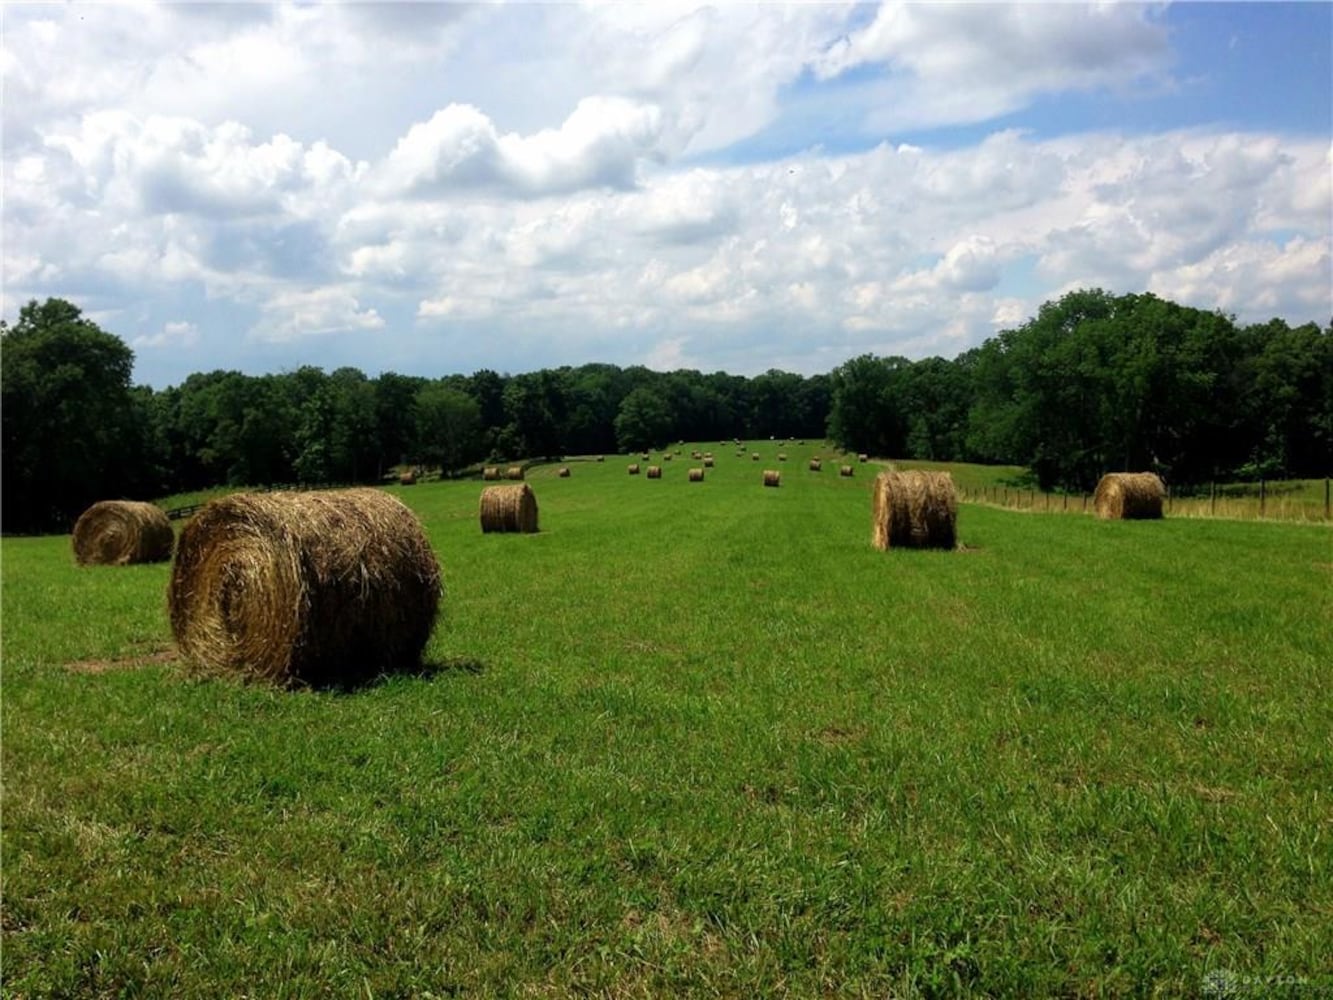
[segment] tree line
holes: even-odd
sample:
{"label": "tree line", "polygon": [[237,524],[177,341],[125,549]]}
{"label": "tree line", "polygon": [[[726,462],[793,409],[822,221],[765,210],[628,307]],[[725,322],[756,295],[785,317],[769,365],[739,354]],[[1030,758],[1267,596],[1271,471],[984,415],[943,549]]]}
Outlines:
{"label": "tree line", "polygon": [[954,359],[858,356],[827,374],[806,376],[773,369],[755,377],[592,364],[511,375],[488,370],[431,378],[385,373],[373,378],[350,366],[327,372],[313,366],[260,377],[227,370],[193,374],[180,385],[160,390],[132,384],[133,351],[62,298],[27,304],[12,327],[0,321],[0,377],[3,442],[0,517],[4,531],[66,530],[88,503],[113,496],[156,497],[219,485],[377,482],[401,464],[437,467],[448,477],[481,461],[638,451],[680,440],[828,437],[847,450],[894,457],[1015,464],[1029,467],[1044,488],[1087,489],[1108,469],[1152,469],[1181,484],[1212,479],[1327,475],[1333,438],[1333,325],[1290,327],[1281,320],[1243,328],[1222,314],[1183,307],[1148,294],[1118,296],[1087,289],[1046,304],[1027,322]]}

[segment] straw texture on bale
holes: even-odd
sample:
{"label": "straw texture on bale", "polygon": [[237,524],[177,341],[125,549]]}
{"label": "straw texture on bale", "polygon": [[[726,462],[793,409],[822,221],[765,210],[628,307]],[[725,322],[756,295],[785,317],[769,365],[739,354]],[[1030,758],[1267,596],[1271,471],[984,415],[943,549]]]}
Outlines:
{"label": "straw texture on bale", "polygon": [[656,465],[651,465],[647,467],[647,478],[652,479],[660,479],[662,472],[661,467]]}
{"label": "straw texture on bale", "polygon": [[152,503],[132,501],[100,501],[89,507],[76,521],[72,534],[72,546],[78,565],[120,565],[166,561],[171,558],[174,537],[170,523],[163,510]]}
{"label": "straw texture on bale", "polygon": [[416,667],[432,630],[441,597],[441,570],[418,519],[401,501],[378,489],[354,489],[303,493],[235,494],[209,502],[182,530],[168,591],[169,616],[175,640],[184,658],[202,671],[230,672],[287,685],[328,685],[364,680],[389,670]]}
{"label": "straw texture on bale", "polygon": [[688,477],[688,482],[703,482],[705,474],[703,468],[689,468]]}
{"label": "straw texture on bale", "polygon": [[956,541],[957,497],[951,474],[944,472],[929,472],[913,470],[904,472],[884,471],[875,478],[872,494],[873,509],[872,543],[876,549],[885,550],[894,547],[954,549]]}
{"label": "straw texture on bale", "polygon": [[501,470],[497,467],[484,467],[483,472],[483,481],[497,481],[501,479]]}
{"label": "straw texture on bale", "polygon": [[822,470],[822,462],[818,459],[811,459],[809,462],[809,471],[818,472]]}
{"label": "straw texture on bale", "polygon": [[776,470],[764,470],[763,475],[763,485],[766,487],[780,487],[781,473]]}
{"label": "straw texture on bale", "polygon": [[1097,486],[1094,496],[1094,508],[1098,517],[1104,519],[1157,519],[1163,517],[1163,501],[1165,490],[1162,480],[1154,473],[1112,473],[1102,477]]}
{"label": "straw texture on bale", "polygon": [[632,463],[627,466],[627,471],[629,475],[638,475],[640,471],[639,463]]}
{"label": "straw texture on bale", "polygon": [[854,473],[854,468],[850,465],[842,465],[840,468],[840,475],[844,477],[853,477]]}
{"label": "straw texture on bale", "polygon": [[538,529],[538,508],[535,495],[530,487],[526,483],[516,486],[496,486],[484,488],[480,500],[480,522],[483,533],[499,532],[514,533],[536,533]]}
{"label": "straw texture on bale", "polygon": [[558,478],[569,478],[571,474],[570,468],[563,466],[558,469]]}
{"label": "straw texture on bale", "polygon": [[524,480],[525,476],[524,470],[522,466],[511,466],[506,469],[505,479],[520,481]]}

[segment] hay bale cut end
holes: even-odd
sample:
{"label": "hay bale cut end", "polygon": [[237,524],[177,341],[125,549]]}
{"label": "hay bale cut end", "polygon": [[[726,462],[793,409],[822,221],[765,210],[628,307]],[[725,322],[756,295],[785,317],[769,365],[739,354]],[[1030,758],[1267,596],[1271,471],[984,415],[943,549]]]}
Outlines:
{"label": "hay bale cut end", "polygon": [[640,472],[640,467],[638,463],[632,463],[627,466],[627,471],[629,475],[638,475]]}
{"label": "hay bale cut end", "polygon": [[840,476],[845,477],[853,477],[854,473],[854,468],[850,465],[842,465],[840,468]]}
{"label": "hay bale cut end", "polygon": [[764,470],[763,475],[763,485],[766,487],[779,487],[781,480],[781,473],[776,470]]}
{"label": "hay bale cut end", "polygon": [[822,462],[818,459],[811,459],[809,462],[809,470],[813,472],[820,472],[822,468]]}
{"label": "hay bale cut end", "polygon": [[957,497],[950,473],[912,470],[904,472],[884,471],[876,477],[872,491],[872,545],[882,551],[894,547],[954,549],[956,545]]}
{"label": "hay bale cut end", "polygon": [[377,488],[310,492],[240,493],[211,501],[182,530],[168,591],[168,611],[175,640],[184,659],[201,672],[225,673],[292,686],[327,686],[364,681],[390,670],[416,668],[434,625],[442,592],[440,567],[418,519],[400,500]]}
{"label": "hay bale cut end", "polygon": [[481,529],[485,533],[536,533],[538,529],[538,508],[535,495],[527,483],[515,486],[495,486],[485,488],[481,494],[479,509]]}
{"label": "hay bale cut end", "polygon": [[483,481],[497,481],[501,479],[501,470],[497,467],[483,467]]}
{"label": "hay bale cut end", "polygon": [[703,482],[705,477],[704,468],[691,468],[688,473],[688,482]]}
{"label": "hay bale cut end", "polygon": [[161,562],[171,559],[174,537],[170,523],[164,511],[153,503],[119,500],[94,502],[77,520],[72,530],[72,545],[77,565],[120,565]]}
{"label": "hay bale cut end", "polygon": [[559,478],[569,478],[571,474],[570,468],[566,466],[561,466],[558,470],[557,474]]}
{"label": "hay bale cut end", "polygon": [[1097,486],[1094,496],[1094,508],[1098,517],[1104,519],[1159,519],[1163,517],[1163,503],[1165,488],[1161,479],[1153,473],[1112,473],[1102,477]]}
{"label": "hay bale cut end", "polygon": [[660,479],[662,472],[661,467],[656,465],[652,465],[647,467],[647,479]]}
{"label": "hay bale cut end", "polygon": [[525,477],[524,467],[520,466],[509,466],[505,473],[505,478],[509,480],[522,481]]}

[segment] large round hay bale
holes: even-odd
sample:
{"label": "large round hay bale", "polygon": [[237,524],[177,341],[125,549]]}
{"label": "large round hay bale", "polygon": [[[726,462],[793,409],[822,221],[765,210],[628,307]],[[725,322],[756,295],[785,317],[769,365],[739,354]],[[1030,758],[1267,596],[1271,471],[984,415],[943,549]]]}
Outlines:
{"label": "large round hay bale", "polygon": [[763,475],[763,485],[766,487],[780,487],[781,473],[776,470],[764,470]]}
{"label": "large round hay bale", "polygon": [[632,463],[627,466],[627,471],[629,475],[638,475],[640,472],[640,467],[639,463]]}
{"label": "large round hay bale", "polygon": [[483,533],[499,532],[518,533],[534,533],[538,531],[538,509],[535,495],[527,483],[515,486],[508,485],[488,487],[483,490],[480,499],[480,522]]}
{"label": "large round hay bale", "polygon": [[844,464],[840,466],[840,476],[845,477],[853,477],[854,473],[853,466]]}
{"label": "large round hay bale", "polygon": [[821,460],[814,458],[808,462],[810,472],[820,472],[822,468]]}
{"label": "large round hay bale", "polygon": [[152,503],[132,501],[100,501],[89,507],[76,521],[72,534],[72,544],[76,562],[80,565],[118,565],[159,562],[170,560],[174,538],[170,523],[164,511]]}
{"label": "large round hay bale", "polygon": [[1094,509],[1100,519],[1155,519],[1163,517],[1163,503],[1165,488],[1161,479],[1153,473],[1111,473],[1102,477],[1097,486],[1094,496]]}
{"label": "large round hay bale", "polygon": [[957,497],[951,475],[946,472],[911,471],[884,471],[877,476],[873,485],[873,521],[872,542],[875,548],[885,551],[891,547],[934,548],[953,549],[956,543]]}
{"label": "large round hay bale", "polygon": [[688,470],[688,482],[703,482],[705,477],[705,473],[703,468],[696,467]]}
{"label": "large round hay bale", "polygon": [[501,479],[501,470],[497,467],[492,466],[483,468],[483,481],[497,481]]}
{"label": "large round hay bale", "polygon": [[662,470],[660,466],[656,465],[651,465],[647,467],[646,473],[648,479],[660,479],[662,474]]}
{"label": "large round hay bale", "polygon": [[512,481],[522,481],[525,477],[525,472],[523,467],[519,465],[507,467],[505,474],[505,478]]}
{"label": "large round hay bale", "polygon": [[365,680],[386,671],[416,667],[434,625],[441,594],[440,567],[417,517],[395,497],[374,488],[302,493],[240,493],[211,501],[182,530],[168,591],[169,616],[179,651],[195,668],[285,684],[325,686]]}

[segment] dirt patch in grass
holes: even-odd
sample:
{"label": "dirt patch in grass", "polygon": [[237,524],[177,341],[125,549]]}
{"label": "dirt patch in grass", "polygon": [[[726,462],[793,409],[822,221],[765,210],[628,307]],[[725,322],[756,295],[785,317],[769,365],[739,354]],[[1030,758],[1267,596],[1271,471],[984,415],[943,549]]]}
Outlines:
{"label": "dirt patch in grass", "polygon": [[175,649],[162,649],[149,652],[137,653],[121,657],[72,661],[64,664],[65,669],[73,673],[95,675],[117,670],[130,670],[174,662],[178,659]]}

